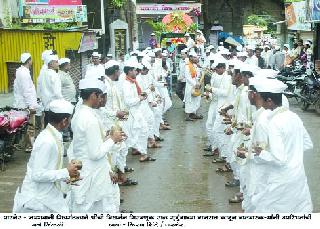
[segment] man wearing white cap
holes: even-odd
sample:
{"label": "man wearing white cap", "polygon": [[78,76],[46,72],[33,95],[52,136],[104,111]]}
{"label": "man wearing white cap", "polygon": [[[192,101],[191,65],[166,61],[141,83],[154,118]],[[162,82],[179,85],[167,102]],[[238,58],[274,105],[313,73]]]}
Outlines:
{"label": "man wearing white cap", "polygon": [[263,213],[269,212],[280,213],[311,213],[313,209],[308,185],[303,163],[303,157],[304,151],[312,149],[313,145],[311,139],[304,126],[300,118],[294,113],[282,106],[282,94],[287,86],[281,82],[272,80],[274,81],[265,81],[255,86],[263,100],[263,107],[272,111],[269,116],[268,131],[268,144],[265,149],[260,146],[253,147],[256,159],[266,164],[265,170],[268,175],[265,179],[265,183],[268,184],[262,191],[253,197],[251,202],[255,207],[254,212]]}
{"label": "man wearing white cap", "polygon": [[261,84],[261,81],[265,79],[258,77],[254,77],[249,79],[249,91],[248,96],[250,103],[256,107],[256,112],[253,113],[253,125],[250,131],[250,139],[251,143],[247,150],[242,149],[237,151],[238,156],[242,158],[247,158],[247,164],[245,173],[244,173],[247,178],[246,181],[246,192],[244,192],[244,199],[242,203],[242,207],[245,212],[253,212],[255,208],[251,201],[253,196],[258,194],[267,187],[266,179],[265,179],[268,175],[267,168],[266,164],[259,162],[254,155],[253,148],[258,146],[266,150],[268,143],[268,123],[269,125],[268,115],[270,114],[269,110],[264,109],[263,104],[263,99],[257,91],[255,87],[257,84]]}
{"label": "man wearing white cap", "polygon": [[49,104],[48,119],[49,123],[45,129],[39,134],[35,142],[27,167],[27,171],[21,187],[18,188],[14,200],[13,212],[22,213],[68,213],[69,211],[66,195],[69,190],[65,183],[70,183],[70,178],[78,176],[78,171],[76,165],[72,163],[67,164],[67,168],[63,168],[63,145],[61,132],[70,125],[70,118],[74,108],[72,104],[64,100],[54,100]]}
{"label": "man wearing white cap", "polygon": [[128,136],[127,145],[132,148],[132,155],[141,155],[139,160],[140,162],[155,161],[155,159],[148,156],[147,148],[148,140],[148,124],[144,116],[142,106],[143,101],[147,99],[147,94],[141,93],[143,92],[136,79],[138,63],[132,60],[126,62],[124,69],[126,76],[125,80],[123,82],[122,91],[123,99],[124,103],[129,111],[129,116],[125,126],[125,129]]}
{"label": "man wearing white cap", "polygon": [[91,57],[92,63],[88,65],[87,65],[85,78],[93,78],[98,79],[105,75],[105,70],[104,66],[100,63],[101,56],[102,55],[97,52],[93,52]]}
{"label": "man wearing white cap", "polygon": [[[48,111],[49,105],[51,101],[58,99],[63,99],[61,88],[61,81],[59,76],[57,72],[59,68],[58,60],[59,60],[57,55],[49,55],[46,59],[45,63],[47,64],[48,68],[48,69],[44,71],[43,78],[42,76],[40,84],[41,90],[41,98],[44,108],[45,113]],[[46,116],[45,114],[44,123],[46,127],[48,122]]]}
{"label": "man wearing white cap", "polygon": [[176,93],[181,101],[185,100],[184,99],[184,94],[186,82],[185,75],[185,67],[187,60],[188,62],[187,55],[187,50],[185,49],[184,48],[181,52],[181,57],[179,63],[179,72],[177,86]]}
{"label": "man wearing white cap", "polygon": [[195,43],[196,41],[196,46],[199,50],[200,48],[201,56],[203,57],[205,53],[204,52],[204,45],[206,42],[206,40],[201,30],[197,30],[196,34],[196,38]]}
{"label": "man wearing white cap", "polygon": [[75,113],[72,120],[71,124],[74,135],[73,140],[68,150],[68,154],[69,160],[76,159],[82,161],[81,177],[84,178],[78,182],[78,186],[73,186],[71,193],[71,211],[77,213],[95,213],[99,212],[103,213],[110,212],[114,213],[119,211],[119,205],[120,197],[114,195],[114,185],[117,181],[117,177],[111,159],[112,155],[108,152],[113,152],[125,138],[125,134],[120,131],[114,131],[108,138],[94,110],[99,108],[101,104],[100,97],[105,89],[105,85],[102,81],[95,79],[84,79],[79,81],[80,96],[83,100],[83,103]]}
{"label": "man wearing white cap", "polygon": [[255,47],[253,45],[249,45],[248,47],[247,45],[247,51],[248,55],[245,61],[245,63],[249,65],[256,66],[258,67],[258,59],[254,54]]}
{"label": "man wearing white cap", "polygon": [[14,107],[22,109],[30,109],[30,127],[28,128],[27,139],[26,152],[31,152],[34,139],[35,115],[36,111],[40,109],[40,107],[37,102],[37,97],[35,88],[30,74],[30,70],[32,66],[32,59],[30,53],[23,53],[20,58],[22,65],[17,69],[16,73],[16,77],[14,81]]}
{"label": "man wearing white cap", "polygon": [[47,50],[43,51],[43,52],[41,56],[43,62],[44,62],[41,68],[39,75],[37,79],[37,94],[38,98],[41,98],[41,89],[40,82],[42,82],[42,77],[44,73],[45,69],[46,71],[48,67],[46,63],[45,62],[47,57],[51,55],[53,55],[53,50]]}
{"label": "man wearing white cap", "polygon": [[[217,155],[221,153],[220,158],[226,158],[227,156],[225,150],[221,150],[227,148],[223,145],[226,144],[225,140],[225,136],[224,132],[225,126],[222,122],[223,122],[222,118],[218,112],[220,108],[229,104],[230,103],[229,99],[230,95],[233,91],[232,90],[232,85],[231,76],[227,74],[226,69],[226,60],[222,59],[215,61],[214,66],[215,64],[215,72],[211,79],[211,86],[209,90],[211,94],[212,102],[211,102],[208,114],[208,119],[206,125],[208,135],[213,153],[213,155]],[[214,162],[218,162],[217,160],[212,161]]]}
{"label": "man wearing white cap", "polygon": [[63,95],[64,99],[70,102],[75,105],[76,101],[76,91],[74,83],[69,73],[70,69],[71,69],[70,60],[69,58],[62,58],[58,61],[59,65],[59,71],[58,73],[60,77],[61,83],[62,97]]}
{"label": "man wearing white cap", "polygon": [[159,136],[159,124],[161,123],[157,123],[158,125],[155,125],[155,118],[153,110],[152,112],[152,107],[157,105],[154,100],[152,94],[155,90],[154,86],[149,84],[148,73],[149,75],[149,70],[151,69],[151,65],[147,63],[145,63],[141,65],[141,70],[140,74],[137,75],[136,79],[142,91],[143,92],[147,94],[147,99],[143,101],[141,101],[141,108],[143,111],[143,113],[148,125],[148,148],[158,148],[162,147],[155,141],[155,135]]}
{"label": "man wearing white cap", "polygon": [[199,108],[200,108],[201,100],[201,96],[193,96],[192,93],[195,88],[200,88],[200,81],[199,83],[200,72],[197,65],[198,61],[198,57],[196,53],[192,50],[189,54],[189,61],[186,65],[185,70],[186,83],[184,100],[185,104],[186,121],[193,121],[196,119],[202,119],[203,117],[202,115],[198,115],[196,114]]}
{"label": "man wearing white cap", "polygon": [[188,50],[190,51],[190,50],[195,48],[193,47],[197,47],[195,45],[195,41],[191,38],[189,33],[186,33],[185,36],[185,45],[186,45]]}

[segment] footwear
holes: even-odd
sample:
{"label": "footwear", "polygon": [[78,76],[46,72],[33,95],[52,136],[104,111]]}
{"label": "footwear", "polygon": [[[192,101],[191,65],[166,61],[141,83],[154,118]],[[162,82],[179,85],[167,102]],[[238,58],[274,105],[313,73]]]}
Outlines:
{"label": "footwear", "polygon": [[155,137],[155,141],[164,141],[164,139],[160,137]]}
{"label": "footwear", "polygon": [[156,161],[156,159],[154,158],[150,158],[152,157],[148,156],[143,159],[139,159],[140,162],[147,162]]}
{"label": "footwear", "polygon": [[135,180],[133,180],[129,178],[127,178],[125,182],[121,183],[119,183],[119,186],[133,186],[138,184],[139,183]]}
{"label": "footwear", "polygon": [[163,124],[160,125],[160,130],[171,130],[171,127],[167,125]]}
{"label": "footwear", "polygon": [[226,162],[224,158],[219,158],[221,157],[214,159],[213,159],[212,163],[225,163]]}
{"label": "footwear", "polygon": [[187,121],[195,121],[195,120],[189,117],[188,117],[184,120]]}
{"label": "footwear", "polygon": [[130,168],[126,166],[124,169],[124,172],[127,173],[133,172],[135,170],[132,168]]}
{"label": "footwear", "polygon": [[229,203],[241,203],[243,201],[243,197],[241,197],[236,195],[231,199],[229,199]]}
{"label": "footwear", "polygon": [[240,181],[238,180],[234,179],[230,182],[225,183],[225,186],[228,187],[236,187],[240,186]]}
{"label": "footwear", "polygon": [[197,119],[203,119],[203,116],[201,115],[194,115],[194,117],[192,118]]}
{"label": "footwear", "polygon": [[158,144],[155,142],[151,144],[147,144],[149,145],[146,147],[151,148],[161,148],[162,146]]}
{"label": "footwear", "polygon": [[120,198],[120,203],[123,203],[124,201],[124,199]]}
{"label": "footwear", "polygon": [[211,146],[207,146],[209,147],[203,149],[203,150],[208,152],[212,151],[212,150]]}
{"label": "footwear", "polygon": [[31,146],[25,149],[26,154],[27,153],[31,153],[32,151],[32,147]]}
{"label": "footwear", "polygon": [[215,155],[211,153],[207,153],[202,155],[205,157],[213,157]]}

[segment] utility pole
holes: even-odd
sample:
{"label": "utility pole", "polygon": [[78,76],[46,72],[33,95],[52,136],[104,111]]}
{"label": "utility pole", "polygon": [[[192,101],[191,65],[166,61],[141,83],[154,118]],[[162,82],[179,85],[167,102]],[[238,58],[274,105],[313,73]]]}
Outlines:
{"label": "utility pole", "polygon": [[101,13],[101,36],[103,49],[102,52],[103,55],[106,55],[106,47],[105,32],[106,32],[105,27],[105,18],[104,1],[106,0],[100,0],[101,4],[101,11],[100,9]]}

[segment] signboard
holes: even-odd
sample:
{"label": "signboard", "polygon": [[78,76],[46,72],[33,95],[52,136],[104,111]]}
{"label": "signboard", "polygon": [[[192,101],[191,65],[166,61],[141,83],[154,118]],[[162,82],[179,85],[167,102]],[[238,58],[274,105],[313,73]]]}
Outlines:
{"label": "signboard", "polygon": [[82,36],[79,49],[78,52],[79,53],[85,52],[90,50],[94,50],[96,47],[97,40],[96,38],[96,34],[94,33],[83,33]]}
{"label": "signboard", "polygon": [[310,15],[310,20],[315,21],[320,21],[320,0],[309,0],[309,7],[308,5],[309,9]]}
{"label": "signboard", "polygon": [[298,2],[293,2],[289,4],[286,5],[285,10],[286,18],[289,30],[296,30],[307,31],[311,31],[311,23],[306,23],[306,3],[305,1],[302,1]]}
{"label": "signboard", "polygon": [[160,14],[165,15],[171,13],[175,11],[179,11],[181,12],[188,13],[191,11],[195,10],[199,12],[201,12],[201,3],[194,3],[174,4],[151,4],[137,3],[136,8],[136,14],[148,14],[146,15]]}
{"label": "signboard", "polygon": [[22,2],[24,1],[25,4],[44,5],[42,4],[49,5],[82,5],[82,0],[26,0],[22,0]]}
{"label": "signboard", "polygon": [[87,22],[87,7],[84,5],[72,6],[74,5],[66,6],[59,6],[39,5],[27,5],[23,7],[23,22],[26,23],[43,23],[48,21],[52,23],[55,22]]}

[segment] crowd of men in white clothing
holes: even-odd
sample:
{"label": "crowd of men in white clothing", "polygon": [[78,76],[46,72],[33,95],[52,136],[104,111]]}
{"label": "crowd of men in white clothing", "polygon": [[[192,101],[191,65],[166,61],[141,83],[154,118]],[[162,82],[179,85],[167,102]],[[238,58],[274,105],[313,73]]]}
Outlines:
{"label": "crowd of men in white clothing", "polygon": [[[14,201],[13,212],[71,212],[78,213],[111,212],[120,212],[120,197],[119,184],[137,184],[124,176],[125,172],[134,170],[126,166],[126,158],[129,152],[133,155],[139,155],[139,162],[151,162],[157,160],[148,154],[148,148],[160,148],[160,130],[167,130],[171,128],[164,115],[172,105],[167,79],[170,75],[170,68],[165,64],[170,58],[167,52],[159,48],[148,48],[141,51],[133,51],[125,59],[114,60],[111,56],[105,63],[101,63],[101,55],[95,51],[92,55],[92,63],[87,66],[86,73],[77,90],[70,74],[70,58],[60,58],[51,50],[45,50],[42,55],[44,63],[39,75],[36,92],[30,73],[32,58],[29,53],[22,53],[21,58],[21,66],[17,71],[14,86],[15,107],[30,110],[30,116],[39,115],[44,117],[41,132],[34,141],[34,135],[30,134],[28,149],[31,153],[23,183],[17,190]],[[211,45],[205,49],[204,42],[190,42],[191,37],[181,53],[177,86],[177,94],[184,104],[185,120],[191,122],[204,117],[198,113],[202,100],[210,102],[206,124],[208,139],[208,156],[214,156],[214,163],[226,163],[217,173],[233,172],[234,179],[225,184],[230,187],[239,186],[241,191],[228,201],[232,203],[242,203],[243,212],[312,212],[312,203],[303,164],[303,152],[313,147],[312,142],[299,117],[290,110],[287,98],[283,95],[286,85],[276,79],[277,72],[272,69],[259,69],[259,61],[255,54],[255,47],[247,46],[240,51],[230,50],[222,46],[215,48]],[[63,166],[64,147],[63,142],[65,136],[71,141],[67,151],[68,166]]]}
{"label": "crowd of men in white clothing", "polygon": [[[69,73],[70,67],[70,58],[59,58],[50,50],[43,51],[44,64],[38,78],[37,94],[30,73],[32,59],[29,53],[21,54],[21,61],[22,65],[17,71],[14,87],[15,107],[30,110],[30,115],[44,114],[43,130],[35,140],[31,139],[29,143],[32,151],[27,167],[27,173],[21,187],[17,191],[14,202],[13,212],[120,212],[120,193],[118,184],[125,185],[137,185],[136,181],[126,178],[124,174],[134,170],[126,166],[126,159],[129,149],[132,155],[140,155],[139,162],[151,162],[157,160],[148,155],[148,148],[161,148],[159,142],[163,140],[160,136],[160,130],[170,130],[170,126],[163,117],[165,113],[172,105],[165,78],[168,73],[163,66],[162,62],[161,49],[143,53],[134,52],[126,62],[110,59],[103,65],[100,60],[102,56],[95,51],[92,55],[92,63],[87,66],[85,77],[79,81],[79,99],[76,99],[76,89]],[[67,150],[68,162],[67,168],[63,168],[63,158],[64,152],[62,132],[67,132],[71,122],[72,140]]]}
{"label": "crowd of men in white clothing", "polygon": [[259,62],[255,54],[256,47],[246,46],[241,52],[231,51],[222,46],[218,47],[217,51],[210,45],[206,51],[207,55],[203,63],[199,62],[199,58],[193,50],[184,50],[187,54],[182,53],[180,83],[186,82],[184,99],[185,105],[185,112],[192,115],[187,116],[186,121],[193,121],[200,116],[196,114],[200,106],[200,96],[194,93],[195,88],[201,87],[203,77],[207,74],[210,80],[205,86],[203,95],[210,103],[206,125],[208,140],[208,146],[205,150],[210,152],[203,156],[214,156],[213,163],[224,163],[224,165],[216,170],[217,173],[233,172],[234,179],[224,184],[228,187],[240,187],[240,192],[235,194],[233,198],[229,199],[229,203],[242,203],[242,209],[248,213],[256,212],[261,213],[275,212],[279,213],[290,212],[300,213],[312,212],[312,203],[303,164],[303,155],[306,150],[312,149],[313,145],[311,140],[299,117],[289,109],[289,102],[283,93],[287,86],[276,78],[278,71],[269,68],[265,69],[259,68]]}

